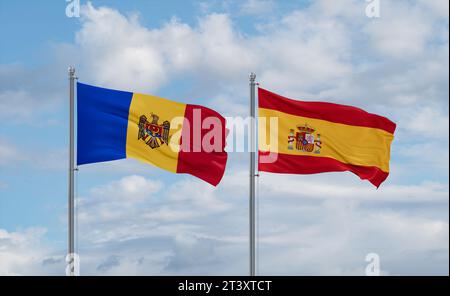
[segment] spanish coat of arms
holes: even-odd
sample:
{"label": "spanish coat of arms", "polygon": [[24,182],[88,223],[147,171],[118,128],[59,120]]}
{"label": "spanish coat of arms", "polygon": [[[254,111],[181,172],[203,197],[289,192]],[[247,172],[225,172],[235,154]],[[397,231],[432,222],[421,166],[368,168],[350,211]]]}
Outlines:
{"label": "spanish coat of arms", "polygon": [[314,136],[315,129],[313,127],[306,125],[297,125],[297,131],[291,128],[288,137],[288,150],[294,150],[305,152],[313,152],[319,155],[322,147],[322,142],[320,136],[322,136],[318,133]]}
{"label": "spanish coat of arms", "polygon": [[158,122],[159,118],[156,114],[151,114],[152,119],[150,123],[145,115],[140,115],[139,123],[138,140],[142,139],[145,143],[153,149],[159,147],[164,144],[168,145],[169,139],[170,124],[167,120],[160,124]]}

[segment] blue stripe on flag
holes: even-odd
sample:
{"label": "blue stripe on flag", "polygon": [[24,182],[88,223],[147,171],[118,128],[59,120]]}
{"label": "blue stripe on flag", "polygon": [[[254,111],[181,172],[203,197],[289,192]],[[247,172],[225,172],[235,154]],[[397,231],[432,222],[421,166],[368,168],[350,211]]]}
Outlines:
{"label": "blue stripe on flag", "polygon": [[126,158],[126,144],[128,120],[129,109],[132,99],[133,93],[102,88],[81,83],[77,83],[77,165],[99,162],[108,161]]}

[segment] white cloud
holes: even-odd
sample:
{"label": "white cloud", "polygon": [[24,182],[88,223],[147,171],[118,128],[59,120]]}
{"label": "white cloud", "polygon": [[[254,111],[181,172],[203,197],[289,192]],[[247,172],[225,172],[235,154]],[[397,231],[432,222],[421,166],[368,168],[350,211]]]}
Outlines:
{"label": "white cloud", "polygon": [[[385,202],[402,202],[410,204],[417,202],[444,202],[448,200],[448,184],[444,183],[422,181],[424,182],[420,184],[410,184],[406,185],[394,184],[387,182],[377,189],[366,181],[362,181],[356,176],[351,173],[330,173],[315,175],[295,175],[273,174],[261,172],[259,179],[259,189],[261,193],[265,198],[281,196],[295,200],[300,196],[307,199],[332,200],[367,201],[384,203]],[[240,181],[247,175],[246,171],[232,174],[229,181],[233,187],[242,186],[246,187],[247,184]],[[325,175],[327,181],[324,182]]]}
{"label": "white cloud", "polygon": [[[145,202],[151,202],[151,199],[156,197],[162,186],[162,182],[150,180],[138,175],[131,175],[104,185],[92,188],[87,197],[83,196],[78,199],[77,206],[79,209],[79,218],[80,223],[92,223],[96,221],[106,222],[111,221],[118,222],[127,217],[131,214],[132,218]],[[129,222],[123,226],[129,226]],[[105,233],[105,238],[109,233]]]}
{"label": "white cloud", "polygon": [[446,19],[448,22],[449,12],[449,1],[443,0],[428,1],[426,0],[419,0],[418,2],[421,8],[429,9],[432,14],[433,12],[433,16],[438,18],[442,18],[444,20]]}
{"label": "white cloud", "polygon": [[[265,35],[261,37],[246,36],[237,31],[229,16],[225,14],[209,14],[200,19],[196,28],[173,19],[158,29],[149,29],[140,25],[136,17],[126,18],[116,11],[108,8],[95,8],[91,5],[85,6],[83,26],[77,35],[77,44],[90,67],[80,70],[95,82],[111,87],[153,91],[169,81],[182,75],[194,75],[200,85],[210,90],[216,85],[225,90],[241,89],[240,81],[245,80],[249,71],[259,71],[261,80],[274,87],[289,88],[293,91],[303,89],[300,95],[306,90],[317,88],[326,81],[332,81],[349,74],[351,66],[346,63],[349,41],[344,27],[335,19],[317,19],[305,12],[297,11],[274,23],[264,25]],[[133,52],[132,57],[137,61],[129,60],[128,52]]]}
{"label": "white cloud", "polygon": [[429,105],[423,105],[419,107],[408,109],[409,113],[404,114],[404,118],[399,122],[399,126],[403,129],[407,130],[410,136],[415,136],[416,138],[419,134],[421,139],[438,139],[442,142],[448,139],[449,125],[449,119],[448,114],[444,114],[449,110],[445,110]]}
{"label": "white cloud", "polygon": [[11,232],[0,228],[0,275],[25,275],[48,274],[56,274],[63,275],[65,267],[62,256],[52,255],[52,250],[43,243],[43,238],[46,232],[45,228],[36,227],[26,229],[22,231],[17,231]]}
{"label": "white cloud", "polygon": [[[406,105],[425,100],[443,102],[448,95],[448,69],[442,59],[448,60],[448,40],[442,40],[443,33],[434,28],[444,28],[431,9],[421,9],[419,4],[383,2],[383,16],[377,20],[368,19],[364,14],[366,3],[350,0],[336,2],[318,1],[302,9],[295,10],[276,19],[257,22],[259,33],[254,35],[241,33],[229,14],[210,13],[201,17],[195,27],[173,19],[158,28],[145,28],[136,15],[127,18],[115,10],[106,7],[96,8],[89,4],[84,7],[84,17],[81,30],[77,34],[77,43],[86,68],[80,70],[83,78],[105,86],[151,92],[175,80],[187,78],[193,79],[195,96],[217,98],[232,97],[223,104],[218,98],[215,107],[230,112],[239,110],[246,97],[246,81],[248,72],[255,71],[263,87],[282,90],[283,94],[296,98],[330,100],[341,102],[355,103],[359,106]],[[242,5],[253,5],[258,2],[250,1]]]}
{"label": "white cloud", "polygon": [[136,175],[133,175],[122,178],[121,180],[112,182],[112,183],[92,189],[91,193],[96,199],[111,202],[124,202],[124,204],[139,202],[145,201],[148,197],[149,198],[155,194],[160,190],[162,186],[161,182],[156,181],[148,180],[141,176]]}
{"label": "white cloud", "polygon": [[[111,239],[126,240],[147,235],[160,235],[167,230],[166,234],[177,233],[178,229],[189,229],[195,226],[183,226],[182,222],[191,221],[207,216],[211,213],[218,213],[228,211],[230,206],[214,194],[215,190],[210,185],[186,180],[177,182],[172,185],[167,185],[155,180],[147,179],[141,176],[134,175],[125,177],[117,181],[113,181],[107,184],[93,188],[87,196],[81,197],[78,201],[78,220],[81,227],[101,221],[105,227],[102,231],[89,227],[83,236],[97,242],[103,242]],[[144,225],[140,224],[145,221]]]}
{"label": "white cloud", "polygon": [[88,78],[99,84],[111,87],[126,89],[133,88],[142,91],[153,91],[175,77],[180,73],[204,73],[205,77],[213,73],[220,79],[225,77],[229,79],[247,66],[254,63],[249,51],[239,44],[244,40],[233,31],[229,17],[223,14],[210,14],[201,19],[197,28],[193,28],[174,19],[167,23],[160,29],[149,29],[140,25],[136,14],[127,19],[117,11],[104,7],[95,9],[89,2],[83,9],[83,27],[77,34],[76,42],[79,47],[88,67],[80,70]]}
{"label": "white cloud", "polygon": [[171,186],[168,192],[169,197],[172,201],[177,203],[184,202],[189,202],[195,204],[196,206],[204,208],[205,211],[212,210],[219,211],[228,209],[229,205],[225,202],[219,199],[215,194],[215,189],[205,183],[201,183],[192,181],[180,181]]}
{"label": "white cloud", "polygon": [[95,82],[111,87],[111,81],[116,82],[116,87],[128,89],[131,85],[140,88],[148,88],[152,89],[158,86],[166,80],[166,75],[162,58],[159,52],[154,48],[146,44],[152,40],[153,36],[152,32],[140,26],[137,22],[137,16],[134,15],[128,19],[115,11],[107,8],[94,9],[90,2],[82,9],[83,23],[83,27],[76,35],[77,44],[79,44],[82,51],[81,53],[89,62],[85,73],[95,72]]}
{"label": "white cloud", "polygon": [[[426,15],[415,5],[407,2],[385,1],[382,5],[382,9],[380,21],[374,21],[368,24],[365,29],[372,43],[372,46],[381,53],[389,57],[400,58],[409,58],[414,57],[423,53],[428,39],[431,35],[432,25],[432,20],[428,19]],[[420,26],[416,25],[420,22]]]}
{"label": "white cloud", "polygon": [[[448,185],[428,183],[408,186],[389,185],[377,190],[351,176],[331,175],[327,185],[316,176],[283,176],[266,174],[261,177],[259,188],[259,225],[260,273],[268,274],[364,274],[366,254],[373,251],[378,252],[382,259],[384,273],[399,274],[410,274],[402,265],[406,263],[398,258],[403,252],[410,252],[421,258],[435,252],[444,254],[448,247],[448,222],[432,213],[422,213],[420,204],[425,203],[432,207],[440,207],[448,202]],[[183,180],[168,186],[164,185],[151,198],[133,206],[133,200],[125,197],[122,188],[123,180],[116,181],[98,188],[108,188],[108,196],[115,201],[114,191],[122,198],[122,203],[115,204],[116,210],[122,211],[118,220],[116,216],[101,216],[102,208],[108,208],[110,204],[107,199],[87,207],[83,204],[79,210],[80,242],[83,256],[88,257],[89,263],[85,268],[85,274],[246,274],[247,267],[242,259],[247,257],[248,198],[246,172],[233,170],[227,173],[220,187],[208,190],[208,185]],[[445,266],[432,260],[426,263],[420,263],[424,269],[436,265],[435,274],[445,272]],[[398,213],[391,207],[400,202],[408,206]],[[84,212],[91,213],[92,219],[88,220],[80,219]],[[154,262],[154,267],[140,265],[139,261]],[[153,246],[151,252],[146,251],[149,244]],[[132,190],[127,192],[131,195],[135,194]]]}
{"label": "white cloud", "polygon": [[422,171],[425,166],[431,175],[432,171],[440,173],[443,176],[448,173],[449,169],[449,157],[448,142],[444,139],[441,141],[435,141],[423,142],[417,141],[417,144],[406,145],[397,147],[397,154],[411,161],[408,164],[409,167],[418,171]]}
{"label": "white cloud", "polygon": [[[446,210],[448,206],[448,185],[425,183],[418,186],[389,185],[377,190],[351,176],[331,174],[326,184],[317,176],[282,176],[267,174],[261,176],[259,188],[258,211],[259,272],[265,274],[364,275],[365,255],[375,251],[381,258],[383,273],[388,274],[444,274],[449,271],[444,259],[448,257],[448,224]],[[210,274],[245,275],[247,271],[248,241],[248,180],[246,171],[232,170],[226,174],[220,187],[213,188],[208,185],[182,180],[171,185],[139,176],[130,176],[92,188],[79,204],[77,211],[77,252],[81,255],[81,274],[128,275],[177,274]],[[42,245],[44,231],[32,231],[22,233],[0,232],[0,255],[9,258],[1,272],[27,274],[64,273],[63,257],[45,248],[34,248],[35,253],[30,253],[28,246]],[[137,199],[135,195],[141,193],[146,197]],[[396,210],[398,203],[405,205]],[[429,211],[422,209],[425,203]]]}
{"label": "white cloud", "polygon": [[[366,264],[365,259],[366,254],[374,252],[380,256],[382,270],[384,274],[422,274],[421,270],[434,267],[434,274],[447,274],[446,264],[439,261],[448,257],[448,222],[436,219],[426,219],[388,212],[377,213],[356,208],[352,205],[341,201],[334,201],[320,205],[320,215],[309,216],[314,212],[304,207],[297,211],[298,215],[307,215],[297,219],[298,224],[303,220],[302,227],[294,228],[286,217],[293,218],[293,214],[278,207],[274,212],[284,212],[286,216],[279,220],[277,224],[262,220],[260,227],[265,234],[260,239],[260,270],[265,274],[289,274],[306,275],[310,274],[327,275],[363,275]],[[418,263],[422,257],[430,258],[432,261]],[[261,215],[269,216],[267,206]],[[433,258],[432,253],[438,253],[443,257]],[[270,226],[274,229],[270,231],[264,229]],[[407,260],[404,254],[412,254]]]}

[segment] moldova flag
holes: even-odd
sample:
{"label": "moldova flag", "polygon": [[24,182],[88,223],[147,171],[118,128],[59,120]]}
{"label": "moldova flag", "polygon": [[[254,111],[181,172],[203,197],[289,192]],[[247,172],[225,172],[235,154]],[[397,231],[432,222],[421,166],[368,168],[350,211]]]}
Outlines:
{"label": "moldova flag", "polygon": [[[263,89],[259,88],[258,92],[259,108],[259,170],[274,173],[303,174],[312,174],[326,172],[349,171],[370,182],[377,187],[388,177],[389,171],[390,149],[396,127],[395,123],[384,117],[370,113],[355,107],[323,102],[308,102],[292,100]],[[271,124],[270,117],[278,119],[278,125]],[[276,134],[275,140],[270,140],[270,133]]]}
{"label": "moldova flag", "polygon": [[185,173],[193,175],[215,186],[219,183],[224,173],[227,160],[227,154],[224,150],[226,139],[225,119],[219,113],[202,106],[180,103],[150,95],[108,89],[77,83],[77,165],[121,159],[131,157],[175,173]]}

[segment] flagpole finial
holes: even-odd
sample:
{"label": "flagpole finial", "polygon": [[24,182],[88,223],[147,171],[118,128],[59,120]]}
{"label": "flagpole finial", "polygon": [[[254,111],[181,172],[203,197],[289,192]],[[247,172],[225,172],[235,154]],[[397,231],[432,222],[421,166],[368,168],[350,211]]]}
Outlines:
{"label": "flagpole finial", "polygon": [[69,66],[68,69],[69,78],[70,77],[74,77],[75,75],[75,68],[73,66]]}
{"label": "flagpole finial", "polygon": [[249,77],[250,81],[254,82],[256,78],[256,74],[252,72],[249,74]]}

